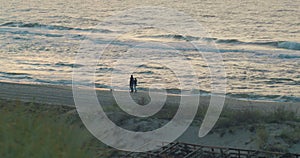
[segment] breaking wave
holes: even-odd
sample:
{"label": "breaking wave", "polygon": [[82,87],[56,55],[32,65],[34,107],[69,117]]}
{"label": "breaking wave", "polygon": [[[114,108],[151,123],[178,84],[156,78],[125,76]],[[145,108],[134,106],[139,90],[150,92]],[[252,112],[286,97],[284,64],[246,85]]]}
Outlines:
{"label": "breaking wave", "polygon": [[257,42],[247,42],[241,41],[237,39],[227,39],[209,38],[203,38],[192,36],[188,36],[177,34],[165,34],[161,35],[137,36],[140,38],[163,38],[180,40],[189,41],[194,41],[201,40],[211,42],[226,44],[246,45],[252,45],[267,46],[285,49],[294,50],[300,50],[300,43],[296,42],[288,41],[275,41]]}
{"label": "breaking wave", "polygon": [[1,26],[13,27],[28,28],[38,28],[52,30],[70,30],[87,31],[93,32],[110,33],[114,31],[112,31],[107,29],[103,29],[85,28],[77,28],[62,26],[52,25],[48,25],[37,23],[33,23],[15,22],[7,22],[0,25]]}

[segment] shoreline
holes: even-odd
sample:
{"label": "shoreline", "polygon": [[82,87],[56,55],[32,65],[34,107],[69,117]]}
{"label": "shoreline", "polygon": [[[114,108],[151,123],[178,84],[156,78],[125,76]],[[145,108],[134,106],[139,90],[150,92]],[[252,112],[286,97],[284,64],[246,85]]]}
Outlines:
{"label": "shoreline", "polygon": [[[61,105],[70,106],[74,107],[75,105],[71,86],[47,85],[43,85],[22,83],[0,82],[0,98],[3,99],[14,100],[18,100],[26,102],[31,102],[44,103],[52,105]],[[225,97],[224,108],[235,110],[247,110],[245,109],[257,110],[265,112],[269,112],[275,110],[279,108],[283,108],[287,110],[293,111],[300,115],[300,106],[298,102],[282,102],[262,101],[246,100],[230,98],[231,97]],[[112,105],[116,103],[112,91],[108,89],[96,88],[97,97],[100,101],[101,105]],[[180,95],[176,94],[167,94],[168,99],[166,100],[166,104],[178,104],[180,100]],[[147,91],[140,91],[131,95],[135,101],[136,98],[137,100],[142,99],[149,97]],[[207,107],[210,102],[210,96],[200,96],[199,107]],[[113,93],[117,93],[124,96],[127,96],[129,92],[123,91],[113,91]]]}

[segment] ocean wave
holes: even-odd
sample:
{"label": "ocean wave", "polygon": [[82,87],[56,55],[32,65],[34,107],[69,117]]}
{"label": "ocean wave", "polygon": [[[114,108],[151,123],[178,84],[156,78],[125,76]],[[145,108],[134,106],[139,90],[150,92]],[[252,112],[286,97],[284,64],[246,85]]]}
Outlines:
{"label": "ocean wave", "polygon": [[102,88],[111,89],[111,86],[103,84],[97,83],[95,83],[95,87],[98,88]]}
{"label": "ocean wave", "polygon": [[[32,32],[21,30],[0,30],[0,32],[9,32],[10,34],[19,35],[31,35],[38,36],[53,37],[62,37],[65,35],[59,34],[48,33]],[[13,37],[15,40],[31,40],[27,38]]]}
{"label": "ocean wave", "polygon": [[217,42],[215,43],[229,43],[233,44],[252,45],[267,46],[279,48],[293,50],[300,50],[300,43],[288,41],[279,41],[263,42],[246,42],[240,41],[236,39],[219,39],[215,41]]}
{"label": "ocean wave", "polygon": [[6,72],[0,72],[1,76],[2,75],[1,77],[11,79],[32,79],[30,76],[30,74],[24,73],[20,73]]}
{"label": "ocean wave", "polygon": [[231,43],[238,44],[242,44],[243,42],[236,39],[216,39],[215,42],[218,43]]}
{"label": "ocean wave", "polygon": [[32,78],[32,77],[21,75],[22,76],[18,75],[20,76],[2,76],[3,78],[12,79],[18,79],[16,80],[24,79],[31,80]]}
{"label": "ocean wave", "polygon": [[20,64],[28,65],[37,66],[47,66],[45,67],[53,66],[50,64],[43,63],[39,63],[27,62],[21,61],[17,63]]}
{"label": "ocean wave", "polygon": [[300,43],[294,42],[284,41],[286,42],[279,42],[278,45],[279,48],[282,48],[294,50],[300,50]]}
{"label": "ocean wave", "polygon": [[102,68],[98,68],[97,71],[99,73],[103,73],[117,71],[113,68],[107,67],[100,67]]}
{"label": "ocean wave", "polygon": [[15,22],[7,22],[0,25],[0,26],[13,27],[30,28],[39,28],[51,30],[71,30],[84,31],[93,32],[110,33],[114,31],[112,31],[107,29],[103,29],[85,28],[76,28],[63,26],[53,25],[48,25],[37,23],[33,23]]}
{"label": "ocean wave", "polygon": [[168,69],[166,67],[160,66],[156,66],[152,65],[142,64],[143,65],[139,65],[138,68],[142,68],[155,69]]}
{"label": "ocean wave", "polygon": [[228,44],[245,45],[252,45],[267,46],[285,49],[294,50],[300,50],[300,43],[289,41],[275,41],[251,42],[247,42],[241,41],[237,39],[222,39],[206,37],[202,38],[193,36],[189,36],[177,34],[163,34],[161,35],[154,35],[140,36],[137,37],[141,38],[160,38],[173,39],[187,41],[195,41],[200,40],[210,42],[212,42],[224,44]]}
{"label": "ocean wave", "polygon": [[215,42],[220,43],[232,43],[237,44],[252,45],[256,45],[269,46],[278,48],[294,50],[300,50],[300,43],[288,41],[280,41],[264,42],[245,42],[234,39],[229,39],[225,40],[218,40]]}
{"label": "ocean wave", "polygon": [[292,79],[288,78],[270,78],[269,80],[265,81],[264,82],[264,83],[269,84],[280,84],[287,83],[291,83],[296,82]]}
{"label": "ocean wave", "polygon": [[293,50],[300,50],[300,43],[288,41],[278,41],[256,42],[245,42],[235,39],[218,39],[214,42],[219,43],[226,43],[237,44],[250,45],[254,45],[267,46],[279,48]]}
{"label": "ocean wave", "polygon": [[80,64],[72,64],[60,62],[57,63],[55,63],[55,66],[62,67],[67,67],[78,68],[84,66]]}
{"label": "ocean wave", "polygon": [[50,80],[38,79],[33,80],[38,83],[46,84],[57,85],[71,85],[72,84],[72,80]]}
{"label": "ocean wave", "polygon": [[281,102],[300,102],[300,98],[295,96],[289,96],[273,95],[267,95],[251,94],[242,93],[240,94],[235,94],[230,93],[226,94],[226,95],[233,98],[241,99],[254,100],[265,100]]}
{"label": "ocean wave", "polygon": [[152,71],[140,71],[142,72],[137,72],[137,74],[154,74],[154,72]]}
{"label": "ocean wave", "polygon": [[141,36],[137,36],[140,38],[161,38],[170,39],[174,39],[188,41],[193,41],[201,39],[199,37],[189,36],[182,35],[178,34],[164,34],[162,35],[151,35]]}
{"label": "ocean wave", "polygon": [[7,72],[0,72],[0,74],[11,75],[30,75],[26,73],[21,73]]}
{"label": "ocean wave", "polygon": [[300,55],[291,55],[285,54],[281,54],[277,56],[279,57],[277,58],[286,59],[291,59],[300,58]]}

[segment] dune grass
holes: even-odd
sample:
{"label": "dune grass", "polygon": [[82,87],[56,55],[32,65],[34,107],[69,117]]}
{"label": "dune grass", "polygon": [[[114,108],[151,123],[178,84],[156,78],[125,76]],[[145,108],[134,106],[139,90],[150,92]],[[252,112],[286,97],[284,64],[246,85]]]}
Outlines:
{"label": "dune grass", "polygon": [[109,157],[110,153],[108,149],[106,150],[104,145],[95,139],[85,128],[78,120],[77,122],[78,116],[65,115],[68,111],[72,110],[71,108],[60,106],[37,105],[33,103],[24,103],[16,101],[6,101],[0,100],[0,157],[7,158],[27,157],[34,158],[54,158],[65,157],[80,158],[87,157],[91,158],[96,157]]}
{"label": "dune grass", "polygon": [[[0,157],[8,158],[23,157],[38,158],[43,157],[47,158],[66,157],[78,158],[87,157],[91,158],[98,157],[118,157],[118,153],[114,150],[109,148],[101,143],[88,132],[82,123],[74,108],[63,106],[38,104],[33,102],[27,103],[16,101],[12,101],[0,100]],[[267,114],[260,111],[248,110],[239,111],[224,109],[214,129],[230,129],[235,126],[241,126],[250,125],[249,130],[257,133],[257,139],[260,147],[266,146],[268,133],[265,129],[255,128],[262,124],[273,123],[300,122],[300,118],[293,112],[282,109],[277,109],[276,111]],[[291,144],[295,143],[299,141],[299,128],[294,127],[291,131],[283,131],[280,136],[285,141]],[[172,106],[164,109],[154,117],[167,120],[172,118],[177,109]],[[200,108],[195,119],[200,120],[205,116],[206,108]],[[104,111],[113,112],[120,111],[115,104],[109,107]]]}
{"label": "dune grass", "polygon": [[223,110],[221,115],[216,125],[217,128],[228,128],[232,126],[240,126],[256,124],[277,123],[284,123],[290,121],[296,122],[300,122],[300,118],[299,117],[296,113],[292,111],[286,110],[283,108],[279,108],[273,111],[274,112],[265,113],[262,111],[248,109],[246,110],[238,110],[240,111],[235,110],[231,110],[227,109]]}

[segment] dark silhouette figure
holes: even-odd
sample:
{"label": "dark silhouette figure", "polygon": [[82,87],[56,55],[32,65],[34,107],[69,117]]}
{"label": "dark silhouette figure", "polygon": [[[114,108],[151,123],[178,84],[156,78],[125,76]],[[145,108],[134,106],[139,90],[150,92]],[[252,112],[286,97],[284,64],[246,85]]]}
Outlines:
{"label": "dark silhouette figure", "polygon": [[134,78],[133,85],[134,91],[137,92],[137,87],[136,89],[137,85],[137,78]]}
{"label": "dark silhouette figure", "polygon": [[133,75],[131,75],[129,83],[130,91],[130,92],[134,92],[133,91],[134,80]]}

